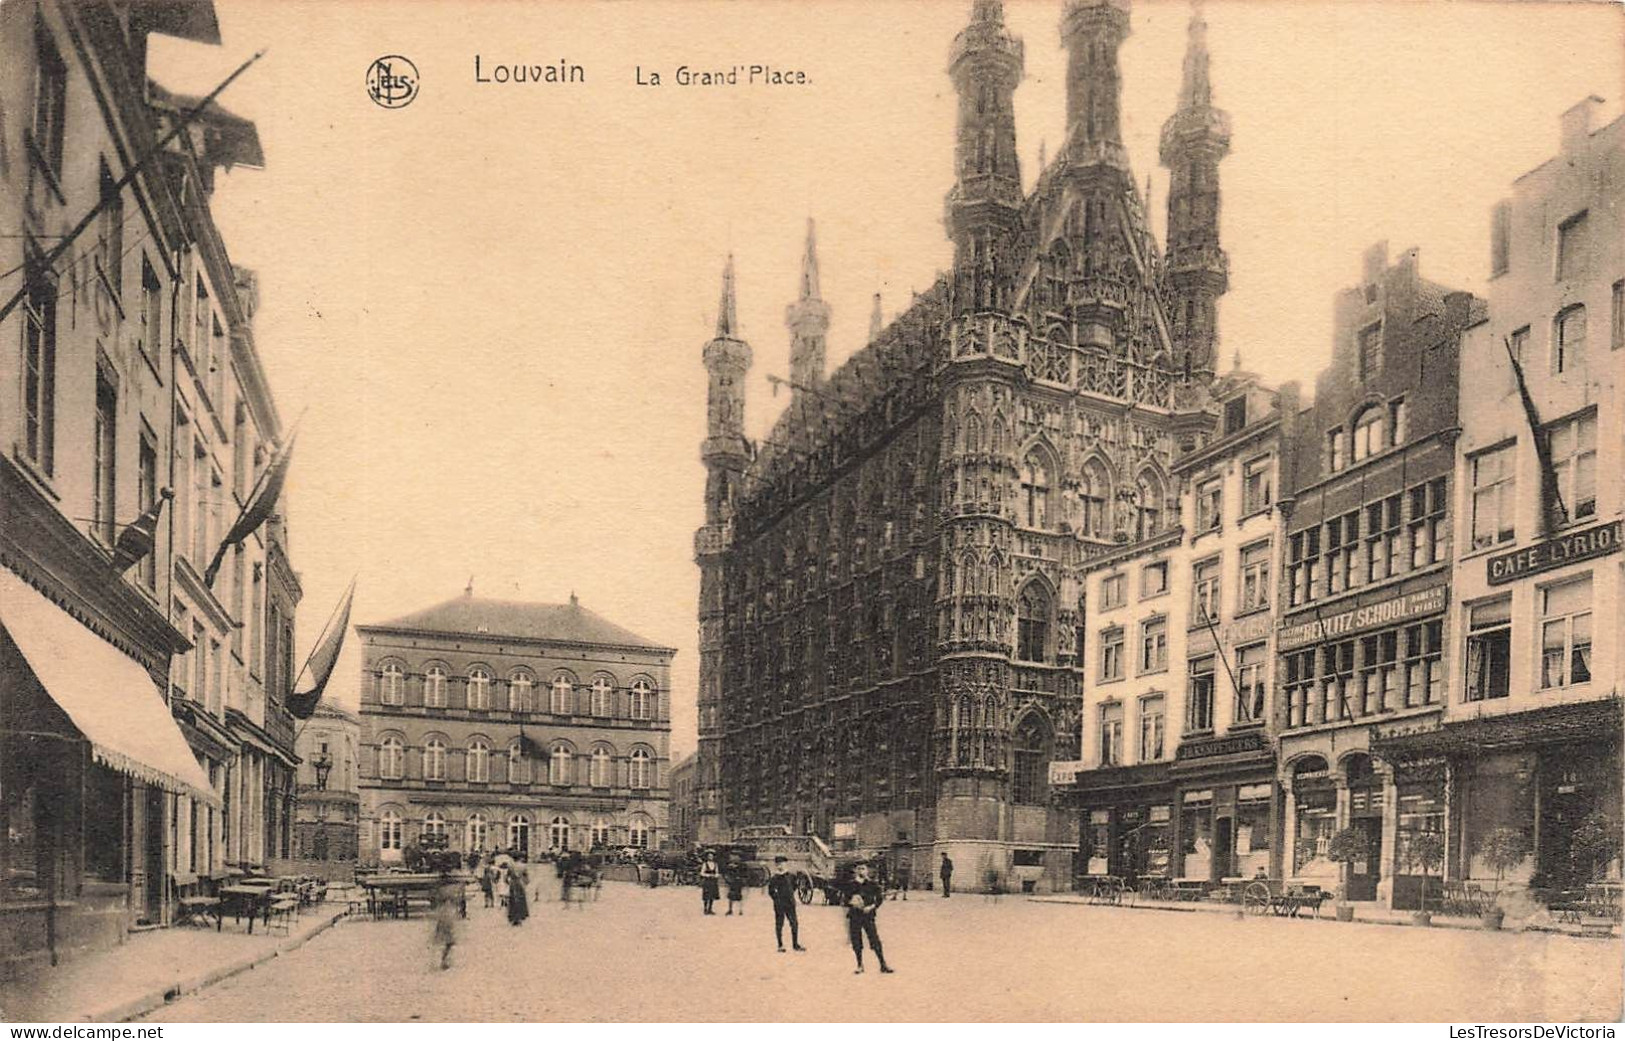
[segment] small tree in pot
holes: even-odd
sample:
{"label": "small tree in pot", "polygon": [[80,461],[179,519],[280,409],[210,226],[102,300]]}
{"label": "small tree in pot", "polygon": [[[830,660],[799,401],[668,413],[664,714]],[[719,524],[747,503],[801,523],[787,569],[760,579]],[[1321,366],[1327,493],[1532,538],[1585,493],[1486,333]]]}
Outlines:
{"label": "small tree in pot", "polygon": [[1490,905],[1483,910],[1482,919],[1485,929],[1498,930],[1502,927],[1505,911],[1500,902],[1501,891],[1506,872],[1522,863],[1529,853],[1529,841],[1523,829],[1502,826],[1494,829],[1486,835],[1479,848],[1479,855],[1487,867],[1495,873],[1495,887]]}
{"label": "small tree in pot", "polygon": [[1445,854],[1444,838],[1441,832],[1426,831],[1417,833],[1410,840],[1410,861],[1421,869],[1422,883],[1420,897],[1420,909],[1412,916],[1417,925],[1431,925],[1431,914],[1427,909],[1428,884],[1434,869],[1442,864]]}
{"label": "small tree in pot", "polygon": [[1353,921],[1354,909],[1348,902],[1350,864],[1364,858],[1366,851],[1364,836],[1354,828],[1345,827],[1332,835],[1327,845],[1326,858],[1338,865],[1338,885],[1336,915],[1339,921]]}

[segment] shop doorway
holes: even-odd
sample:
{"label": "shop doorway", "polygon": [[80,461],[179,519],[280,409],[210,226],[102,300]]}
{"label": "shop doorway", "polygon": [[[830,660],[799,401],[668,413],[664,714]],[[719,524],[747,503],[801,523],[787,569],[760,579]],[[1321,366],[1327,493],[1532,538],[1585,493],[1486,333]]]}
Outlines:
{"label": "shop doorway", "polygon": [[1381,851],[1381,818],[1353,818],[1349,824],[1360,839],[1361,858],[1349,863],[1348,900],[1353,901],[1371,901],[1377,899],[1377,890],[1380,879]]}
{"label": "shop doorway", "polygon": [[1212,880],[1216,882],[1234,875],[1234,819],[1226,816],[1217,818],[1214,822],[1213,843]]}
{"label": "shop doorway", "polygon": [[162,920],[163,895],[166,883],[164,836],[165,799],[163,790],[149,785],[144,788],[143,839],[141,846],[144,881],[137,908],[139,915],[148,922],[156,923]]}

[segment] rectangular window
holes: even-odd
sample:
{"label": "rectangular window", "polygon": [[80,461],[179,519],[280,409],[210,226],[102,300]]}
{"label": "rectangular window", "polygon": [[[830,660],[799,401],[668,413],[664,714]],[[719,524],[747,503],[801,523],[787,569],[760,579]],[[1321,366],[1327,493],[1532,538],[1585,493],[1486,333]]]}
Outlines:
{"label": "rectangular window", "polygon": [[1121,765],[1123,760],[1122,752],[1123,724],[1123,707],[1121,702],[1101,705],[1100,763],[1102,767]]}
{"label": "rectangular window", "polygon": [[1100,679],[1106,681],[1122,679],[1124,674],[1123,658],[1124,648],[1124,630],[1118,626],[1101,631],[1102,651]]}
{"label": "rectangular window", "polygon": [[1472,483],[1471,514],[1472,546],[1475,550],[1515,540],[1516,489],[1515,458],[1515,443],[1510,443],[1478,454],[1469,458],[1469,471]]}
{"label": "rectangular window", "polygon": [[1410,489],[1411,519],[1409,526],[1411,557],[1410,565],[1413,571],[1448,560],[1450,535],[1447,523],[1447,478],[1440,477]]}
{"label": "rectangular window", "polygon": [[1264,642],[1239,648],[1236,653],[1237,683],[1236,698],[1234,708],[1234,724],[1239,725],[1265,722],[1267,668],[1267,648]]}
{"label": "rectangular window", "polygon": [[1469,631],[1467,638],[1465,700],[1470,702],[1508,697],[1510,689],[1511,605],[1510,596],[1468,606]]}
{"label": "rectangular window", "polygon": [[1360,669],[1358,699],[1358,711],[1363,717],[1378,714],[1398,706],[1398,649],[1399,631],[1395,629],[1365,637],[1360,640]]}
{"label": "rectangular window", "polygon": [[1380,373],[1382,365],[1382,341],[1380,324],[1375,324],[1362,329],[1358,334],[1358,377],[1363,382],[1368,381]]}
{"label": "rectangular window", "polygon": [[1138,762],[1145,763],[1158,761],[1163,758],[1165,749],[1165,698],[1161,695],[1142,697],[1139,704],[1140,714],[1140,730]]}
{"label": "rectangular window", "polygon": [[1491,277],[1506,273],[1509,268],[1512,225],[1512,211],[1510,201],[1502,201],[1497,203],[1492,212],[1491,263]]}
{"label": "rectangular window", "polygon": [[1310,695],[1316,679],[1316,649],[1309,649],[1289,653],[1285,657],[1285,680],[1288,717],[1287,727],[1298,727],[1310,724],[1309,709]]}
{"label": "rectangular window", "polygon": [[205,568],[211,558],[212,548],[209,542],[209,519],[212,508],[208,458],[204,445],[200,442],[194,442],[192,465],[193,487],[193,506],[192,563],[200,571]]}
{"label": "rectangular window", "polygon": [[1264,609],[1269,606],[1271,591],[1271,543],[1266,541],[1241,548],[1240,560],[1240,600],[1238,606],[1238,614]]}
{"label": "rectangular window", "polygon": [[1378,582],[1401,574],[1405,568],[1400,544],[1401,530],[1402,496],[1396,494],[1366,507],[1366,546],[1367,582]]}
{"label": "rectangular window", "polygon": [[100,167],[100,189],[101,209],[98,219],[97,261],[114,295],[120,297],[122,289],[123,226],[124,222],[122,195],[104,158]]}
{"label": "rectangular window", "polygon": [[1168,590],[1168,565],[1166,561],[1146,565],[1142,570],[1142,597],[1148,597],[1162,594]]}
{"label": "rectangular window", "polygon": [[1564,220],[1558,227],[1556,250],[1556,278],[1561,280],[1574,278],[1586,269],[1587,211],[1582,211]]}
{"label": "rectangular window", "polygon": [[192,689],[192,701],[207,705],[208,695],[208,682],[207,637],[202,623],[194,621],[192,632],[193,649],[191,653],[193,658]]}
{"label": "rectangular window", "polygon": [[143,255],[142,269],[141,302],[139,316],[139,333],[138,348],[149,355],[157,365],[162,343],[162,285],[149,260]]}
{"label": "rectangular window", "polygon": [[1216,557],[1194,564],[1192,574],[1193,591],[1192,608],[1192,627],[1204,627],[1218,619],[1220,607],[1220,559]]}
{"label": "rectangular window", "polygon": [[246,499],[248,488],[248,475],[252,465],[252,458],[247,417],[247,407],[240,400],[234,410],[234,422],[232,438],[233,459],[232,474],[232,484],[233,494],[240,503]]}
{"label": "rectangular window", "polygon": [[1126,576],[1122,574],[1113,574],[1103,578],[1101,584],[1101,609],[1106,610],[1121,606],[1126,602]]}
{"label": "rectangular window", "polygon": [[1358,586],[1359,571],[1357,565],[1359,546],[1359,511],[1355,510],[1327,521],[1324,526],[1325,540],[1325,551],[1326,591],[1329,596],[1334,596]]}
{"label": "rectangular window", "polygon": [[23,302],[24,374],[24,451],[28,460],[48,476],[54,472],[55,394],[57,331],[57,284],[44,263],[44,257],[30,244],[26,245],[25,288]]}
{"label": "rectangular window", "polygon": [[1319,561],[1321,529],[1317,526],[1290,536],[1288,551],[1288,578],[1289,606],[1295,607],[1315,600],[1318,593],[1316,578]]}
{"label": "rectangular window", "polygon": [[1196,492],[1196,532],[1201,533],[1220,529],[1222,521],[1222,478],[1215,478],[1198,485]]}
{"label": "rectangular window", "polygon": [[1564,524],[1593,517],[1596,513],[1596,412],[1591,412],[1557,422],[1546,428],[1556,486],[1564,516]]}
{"label": "rectangular window", "polygon": [[94,423],[93,468],[93,530],[106,546],[112,547],[116,538],[116,486],[117,392],[110,377],[98,367]]}
{"label": "rectangular window", "polygon": [[1333,429],[1326,434],[1328,467],[1330,472],[1337,472],[1344,468],[1345,462],[1345,445],[1341,429]]}
{"label": "rectangular window", "polygon": [[42,23],[36,22],[35,102],[32,136],[39,160],[47,169],[54,183],[60,184],[63,159],[67,82],[67,68],[53,39]]}
{"label": "rectangular window", "polygon": [[1625,346],[1625,280],[1613,282],[1611,293],[1610,345],[1612,350],[1619,350]]}
{"label": "rectangular window", "polygon": [[1165,616],[1144,621],[1142,628],[1142,651],[1139,669],[1140,674],[1160,672],[1167,670],[1167,624]]}
{"label": "rectangular window", "polygon": [[1552,374],[1558,375],[1575,370],[1584,365],[1587,328],[1586,308],[1582,305],[1575,305],[1560,313],[1554,321],[1553,331]]}
{"label": "rectangular window", "polygon": [[1351,697],[1354,689],[1355,641],[1349,640],[1327,646],[1324,651],[1326,667],[1323,672],[1321,691],[1320,721],[1325,722],[1348,719],[1352,712]]}
{"label": "rectangular window", "polygon": [[1439,699],[1443,679],[1441,666],[1442,646],[1442,621],[1433,621],[1406,627],[1404,631],[1405,653],[1404,673],[1405,677],[1405,705],[1409,707],[1436,703]]}
{"label": "rectangular window", "polygon": [[1406,401],[1402,398],[1396,398],[1390,402],[1388,407],[1389,417],[1390,444],[1395,447],[1403,445],[1408,440],[1408,409]]}
{"label": "rectangular window", "polygon": [[1189,665],[1186,705],[1186,733],[1210,732],[1213,727],[1214,676],[1215,659],[1214,655],[1205,655],[1192,660]]}
{"label": "rectangular window", "polygon": [[1243,485],[1243,515],[1249,516],[1262,511],[1271,506],[1273,500],[1272,477],[1272,460],[1268,457],[1248,461],[1244,466]]}
{"label": "rectangular window", "polygon": [[1513,356],[1520,366],[1526,365],[1528,361],[1528,345],[1531,327],[1525,326],[1513,332],[1509,338]]}
{"label": "rectangular window", "polygon": [[1541,614],[1541,690],[1587,683],[1591,680],[1591,660],[1592,578],[1588,574],[1582,578],[1536,590]]}
{"label": "rectangular window", "polygon": [[1224,407],[1224,433],[1228,435],[1244,428],[1247,422],[1247,400],[1245,394],[1226,403]]}
{"label": "rectangular window", "polygon": [[[156,504],[158,491],[157,466],[157,450],[153,437],[143,430],[139,444],[138,468],[137,503],[140,514],[144,515]],[[151,591],[156,589],[156,566],[157,550],[155,546],[153,551],[142,557],[137,566],[138,577],[142,585]]]}

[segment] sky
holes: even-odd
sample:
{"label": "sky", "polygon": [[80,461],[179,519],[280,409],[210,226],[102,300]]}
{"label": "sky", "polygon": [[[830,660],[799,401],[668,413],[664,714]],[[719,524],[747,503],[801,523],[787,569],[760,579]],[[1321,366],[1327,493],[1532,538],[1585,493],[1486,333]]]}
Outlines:
{"label": "sky", "polygon": [[[806,219],[816,218],[832,368],[863,344],[875,291],[890,319],[952,260],[941,217],[951,179],[955,103],[945,58],[972,5],[965,1],[511,3],[219,0],[222,47],[154,38],[151,74],[169,88],[202,95],[256,50],[267,52],[220,100],[258,125],[267,166],[221,175],[212,204],[233,261],[260,274],[255,336],[284,418],[306,413],[287,489],[293,557],[305,590],[297,638],[302,659],[353,575],[358,581],[354,621],[378,622],[460,595],[472,576],[475,595],[581,604],[654,641],[673,647],[673,758],[694,748],[697,578],[692,535],[703,520],[704,344],[713,333],[723,261],[736,256],[739,320],[753,351],[746,431],[763,436],[785,404],[766,379],[789,374],[784,308],[794,298]],[[1312,380],[1330,356],[1332,295],[1358,279],[1362,250],[1385,239],[1392,255],[1416,245],[1426,278],[1481,291],[1487,274],[1489,210],[1518,176],[1556,155],[1559,114],[1588,94],[1604,97],[1603,120],[1619,115],[1625,18],[1617,4],[1208,0],[1214,100],[1233,120],[1232,154],[1221,164],[1222,241],[1230,256],[1231,288],[1220,304],[1221,354],[1274,381]],[[1189,5],[1137,0],[1122,55],[1124,136],[1140,183],[1150,176],[1155,233],[1163,233],[1168,173],[1157,165],[1156,138],[1177,97]],[[1063,140],[1065,54],[1059,43],[1060,2],[1009,2],[1006,22],[1026,43],[1026,76],[1015,96],[1018,146],[1029,188],[1042,141],[1052,156]],[[398,110],[375,106],[364,86],[369,64],[389,54],[408,56],[421,74],[417,98]],[[758,65],[804,73],[804,85],[676,86],[677,66],[703,70]],[[579,64],[585,83],[476,83],[475,56],[488,73],[496,64]],[[360,657],[352,636],[328,695],[353,707],[359,699]]]}

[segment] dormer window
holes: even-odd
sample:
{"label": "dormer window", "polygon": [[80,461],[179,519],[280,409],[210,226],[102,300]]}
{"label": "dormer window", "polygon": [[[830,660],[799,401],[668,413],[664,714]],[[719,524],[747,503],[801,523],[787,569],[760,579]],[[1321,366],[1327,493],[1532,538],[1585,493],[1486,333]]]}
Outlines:
{"label": "dormer window", "polygon": [[1241,396],[1226,403],[1224,414],[1224,433],[1227,435],[1240,430],[1247,424],[1246,396]]}

